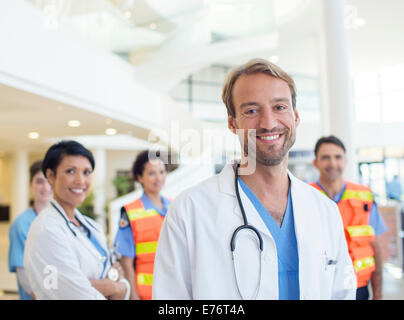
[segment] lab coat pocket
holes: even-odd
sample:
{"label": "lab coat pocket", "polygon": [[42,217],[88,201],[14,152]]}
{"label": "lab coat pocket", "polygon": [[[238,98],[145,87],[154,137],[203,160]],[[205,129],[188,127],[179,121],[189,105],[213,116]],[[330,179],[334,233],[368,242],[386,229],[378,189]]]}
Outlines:
{"label": "lab coat pocket", "polygon": [[322,269],[322,285],[324,289],[325,287],[327,291],[331,291],[333,284],[335,273],[337,261],[336,256],[335,256],[331,254],[326,251],[323,251],[320,258]]}

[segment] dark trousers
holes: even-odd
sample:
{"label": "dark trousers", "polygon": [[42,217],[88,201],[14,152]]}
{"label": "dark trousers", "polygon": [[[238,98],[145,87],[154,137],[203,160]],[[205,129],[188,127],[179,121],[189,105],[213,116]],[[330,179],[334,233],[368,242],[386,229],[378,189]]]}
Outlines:
{"label": "dark trousers", "polygon": [[368,286],[362,286],[364,287],[357,288],[356,295],[356,300],[369,300],[369,293]]}

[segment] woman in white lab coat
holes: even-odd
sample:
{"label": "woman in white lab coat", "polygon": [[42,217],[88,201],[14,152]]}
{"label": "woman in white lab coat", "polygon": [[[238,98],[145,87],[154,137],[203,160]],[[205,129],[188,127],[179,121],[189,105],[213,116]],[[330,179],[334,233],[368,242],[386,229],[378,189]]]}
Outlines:
{"label": "woman in white lab coat", "polygon": [[130,289],[127,280],[122,277],[123,273],[119,264],[114,262],[113,254],[108,247],[106,238],[100,225],[93,220],[82,215],[77,208],[85,199],[91,187],[91,175],[94,169],[94,160],[90,151],[75,141],[63,141],[52,146],[47,152],[43,162],[43,172],[51,185],[54,193],[54,198],[49,205],[33,223],[28,234],[24,257],[24,261],[30,283],[36,298],[41,299],[87,299],[128,299]]}

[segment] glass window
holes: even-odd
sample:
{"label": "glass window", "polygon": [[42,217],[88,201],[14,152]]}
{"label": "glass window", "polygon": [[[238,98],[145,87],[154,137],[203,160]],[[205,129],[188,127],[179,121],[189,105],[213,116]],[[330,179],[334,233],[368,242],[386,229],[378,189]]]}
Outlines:
{"label": "glass window", "polygon": [[355,103],[355,108],[356,118],[357,122],[381,122],[381,108],[379,100],[380,99],[378,95],[373,95],[371,96],[356,98]]}
{"label": "glass window", "polygon": [[391,67],[383,69],[380,73],[381,81],[381,89],[383,93],[387,93],[395,91],[404,91],[404,83],[402,79],[402,76],[404,72],[404,65],[399,65],[397,66]]}
{"label": "glass window", "polygon": [[404,90],[400,92],[396,92],[388,93],[384,94],[382,98],[383,122],[404,122]]}
{"label": "glass window", "polygon": [[379,81],[377,73],[365,73],[367,74],[362,74],[355,77],[354,80],[354,93],[356,98],[368,97],[370,95],[374,95],[379,93]]}

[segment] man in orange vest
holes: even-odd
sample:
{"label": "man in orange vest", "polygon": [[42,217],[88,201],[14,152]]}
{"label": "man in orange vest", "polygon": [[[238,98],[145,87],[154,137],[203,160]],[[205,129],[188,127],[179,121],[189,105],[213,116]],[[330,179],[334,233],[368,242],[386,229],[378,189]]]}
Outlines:
{"label": "man in orange vest", "polygon": [[315,159],[313,163],[320,173],[319,181],[310,184],[336,202],[341,213],[347,242],[350,255],[353,262],[357,278],[357,300],[365,300],[369,299],[368,281],[371,280],[374,300],[382,299],[382,259],[381,250],[378,240],[378,236],[386,231],[387,229],[374,201],[371,191],[367,186],[354,183],[344,180],[343,175],[344,170],[347,160],[345,154],[345,146],[339,139],[333,136],[319,138],[315,146]]}

